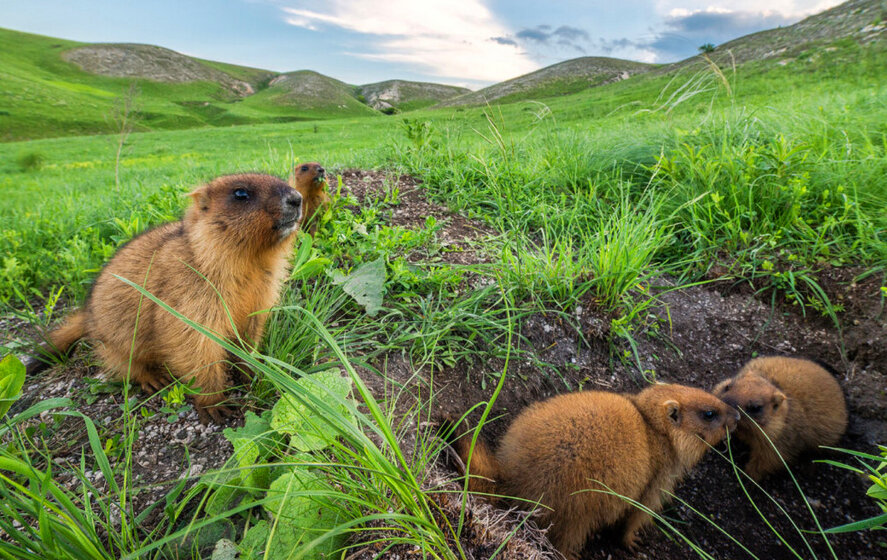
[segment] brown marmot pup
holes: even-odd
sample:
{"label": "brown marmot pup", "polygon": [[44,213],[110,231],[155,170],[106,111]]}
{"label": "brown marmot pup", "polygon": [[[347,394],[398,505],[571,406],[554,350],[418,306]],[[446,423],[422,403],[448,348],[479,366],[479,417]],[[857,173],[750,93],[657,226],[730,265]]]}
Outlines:
{"label": "brown marmot pup", "polygon": [[756,481],[778,470],[798,457],[804,450],[837,443],[846,429],[848,418],[845,400],[838,382],[829,371],[811,360],[786,357],[761,357],[749,361],[736,376],[717,385],[712,393],[743,412],[736,436],[750,445],[751,457],[743,470]]}
{"label": "brown marmot pup", "polygon": [[[681,477],[699,461],[709,447],[723,440],[739,419],[738,413],[706,391],[674,384],[656,384],[635,395],[590,391],[560,395],[530,406],[514,420],[494,455],[479,439],[471,458],[469,488],[472,492],[495,493],[543,505],[540,520],[541,526],[551,525],[548,535],[555,547],[567,558],[575,560],[589,537],[602,528],[624,522],[623,543],[631,549],[635,546],[639,529],[649,522],[650,516],[629,501],[635,501],[655,512],[661,509]],[[457,438],[454,446],[463,462],[467,462],[471,434]]]}
{"label": "brown marmot pup", "polygon": [[[290,264],[288,259],[302,213],[302,197],[282,179],[262,174],[238,174],[219,177],[189,194],[193,201],[181,221],[168,223],[143,233],[121,247],[100,273],[85,304],[48,336],[47,353],[60,355],[81,338],[89,338],[112,379],[128,379],[150,393],[162,388],[169,380],[169,374],[183,381],[192,381],[201,392],[193,399],[202,421],[217,420],[229,410],[218,405],[228,384],[229,354],[224,348],[190,327],[117,278],[124,278],[136,283],[186,317],[237,343],[259,344],[267,317],[265,311],[276,303]],[[32,359],[28,369],[33,374],[47,365]]]}
{"label": "brown marmot pup", "polygon": [[295,166],[289,180],[290,184],[301,194],[303,201],[303,218],[301,224],[302,230],[314,235],[319,224],[321,217],[329,206],[331,201],[325,189],[326,185],[325,170],[319,163],[311,162]]}

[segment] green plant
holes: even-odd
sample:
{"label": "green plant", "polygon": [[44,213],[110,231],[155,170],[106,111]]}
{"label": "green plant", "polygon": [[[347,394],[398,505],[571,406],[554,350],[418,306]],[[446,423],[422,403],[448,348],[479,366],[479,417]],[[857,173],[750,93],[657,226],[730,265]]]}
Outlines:
{"label": "green plant", "polygon": [[826,533],[840,533],[865,530],[882,530],[887,528],[887,446],[878,445],[879,455],[844,449],[838,450],[855,458],[860,466],[853,465],[833,460],[827,460],[821,461],[867,477],[872,482],[872,486],[868,489],[867,494],[877,505],[881,509],[882,513],[863,520],[853,522],[826,530]]}
{"label": "green plant", "polygon": [[25,378],[25,366],[14,356],[10,354],[4,357],[0,362],[0,419],[4,416],[12,405],[19,397]]}
{"label": "green plant", "polygon": [[46,156],[39,152],[28,152],[20,155],[19,156],[16,161],[21,171],[25,172],[41,170],[46,162]]}

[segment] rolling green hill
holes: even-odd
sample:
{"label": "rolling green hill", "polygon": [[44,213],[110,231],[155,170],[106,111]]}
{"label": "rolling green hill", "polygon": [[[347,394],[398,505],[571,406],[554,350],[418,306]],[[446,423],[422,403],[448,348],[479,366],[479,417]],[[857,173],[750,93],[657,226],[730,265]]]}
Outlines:
{"label": "rolling green hill", "polygon": [[359,86],[359,94],[365,98],[366,103],[376,110],[387,112],[394,110],[401,111],[409,111],[434,105],[442,101],[471,92],[468,89],[454,86],[450,86],[432,83],[400,80],[389,80],[381,82]]}
{"label": "rolling green hill", "polygon": [[529,99],[536,99],[576,93],[589,88],[626,79],[636,74],[647,72],[656,66],[638,62],[602,57],[583,57],[565,61],[488,87],[475,92],[468,93],[440,103],[438,107],[448,107],[466,105],[478,105],[488,102],[504,103]]}
{"label": "rolling green hill", "polygon": [[279,74],[275,72],[197,59],[158,46],[134,44],[86,44],[0,28],[0,50],[5,54],[0,69],[0,141],[23,140],[47,137],[110,133],[114,131],[111,117],[133,83],[137,87],[133,105],[139,110],[135,130],[141,131],[281,122],[299,120],[381,115],[372,105],[383,109],[392,106],[401,111],[424,107],[468,90],[443,85],[401,81],[355,86],[309,70]]}
{"label": "rolling green hill", "polygon": [[268,82],[267,88],[247,97],[240,103],[241,107],[273,115],[310,119],[315,118],[333,118],[353,116],[365,116],[379,113],[358,100],[356,87],[310,70],[302,70],[277,75]]}
{"label": "rolling green hill", "polygon": [[725,69],[744,64],[763,72],[778,66],[795,65],[803,67],[809,57],[838,50],[837,56],[849,52],[840,41],[856,45],[882,41],[887,34],[886,11],[881,0],[852,0],[793,25],[748,35],[718,46],[706,59],[697,55],[677,63],[659,66],[610,58],[586,57],[565,61],[474,92],[452,86],[397,80],[354,86],[309,70],[281,73],[197,59],[161,47],[131,44],[89,44],[0,29],[0,49],[4,54],[0,70],[0,142],[48,137],[110,133],[115,131],[111,118],[132,84],[136,86],[134,102],[139,114],[134,130],[143,131],[369,116],[435,107],[442,108],[571,96],[591,88],[625,80],[638,89],[656,76],[707,70],[711,60]]}
{"label": "rolling green hill", "polygon": [[887,34],[887,5],[881,0],[850,0],[835,7],[809,17],[793,25],[766,30],[740,37],[718,46],[712,54],[713,59],[721,63],[733,63],[740,64],[752,61],[771,60],[777,62],[787,63],[814,45],[831,43],[843,39],[848,39],[861,44],[877,40],[883,40]]}
{"label": "rolling green hill", "polygon": [[[110,45],[96,46],[8,30],[0,29],[0,50],[5,53],[0,72],[0,140],[5,141],[45,137],[105,133],[113,131],[107,120],[132,83],[138,88],[135,104],[141,114],[136,130],[177,129],[203,126],[267,122],[266,118],[232,109],[241,96],[236,87],[261,88],[264,75],[274,75],[270,72],[201,61],[163,49],[141,45]],[[80,66],[101,71],[128,54],[134,63],[127,66],[129,74],[113,76],[89,73]],[[165,69],[171,71],[186,58],[189,79],[183,79],[185,72],[173,76],[176,81],[162,81],[152,78]],[[150,60],[151,66],[147,73],[136,78],[135,62],[146,65]]]}

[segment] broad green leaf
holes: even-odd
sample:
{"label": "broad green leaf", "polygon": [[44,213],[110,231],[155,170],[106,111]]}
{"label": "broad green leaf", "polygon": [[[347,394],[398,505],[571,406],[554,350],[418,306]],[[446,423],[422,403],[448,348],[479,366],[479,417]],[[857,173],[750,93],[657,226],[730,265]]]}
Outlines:
{"label": "broad green leaf", "polygon": [[317,249],[313,248],[313,241],[311,236],[307,234],[300,235],[300,243],[295,255],[291,274],[291,278],[295,280],[306,280],[322,274],[327,267],[333,262],[329,259],[324,257],[320,257]]}
{"label": "broad green leaf", "polygon": [[14,355],[10,354],[0,360],[0,417],[4,416],[12,405],[19,397],[25,379],[26,371],[24,364]]}
{"label": "broad green leaf", "polygon": [[245,421],[244,426],[236,429],[226,428],[223,432],[224,437],[230,441],[235,449],[232,456],[240,469],[239,477],[243,485],[257,489],[267,489],[270,480],[268,468],[255,468],[259,465],[263,464],[277,446],[276,435],[270,424],[271,413],[267,411],[260,417],[248,410],[245,415]]}
{"label": "broad green leaf", "polygon": [[238,546],[243,560],[260,558],[263,553],[270,534],[270,527],[267,521],[262,520],[249,528],[244,534],[242,539]]}
{"label": "broad green leaf", "polygon": [[324,419],[328,414],[322,410],[311,405],[318,401],[330,407],[346,422],[354,423],[355,419],[346,406],[338,401],[336,397],[343,400],[349,397],[352,387],[351,377],[343,377],[338,370],[328,370],[300,378],[296,383],[305,402],[305,405],[290,394],[284,394],[272,409],[270,427],[280,433],[290,435],[290,445],[300,451],[312,451],[326,448],[339,433]]}
{"label": "broad green leaf", "polygon": [[350,274],[346,276],[337,272],[332,274],[334,283],[341,286],[343,290],[364,307],[368,315],[373,316],[381,309],[385,289],[386,271],[385,259],[381,257],[373,261],[360,265]]}
{"label": "broad green leaf", "polygon": [[[269,558],[288,558],[301,546],[328,532],[340,523],[339,512],[322,495],[330,490],[317,475],[302,469],[293,469],[273,481],[268,491],[268,500],[264,505],[265,509],[276,518],[276,524],[272,525],[272,529]],[[309,558],[326,558],[344,543],[341,535],[324,541],[304,557]]]}
{"label": "broad green leaf", "polygon": [[236,560],[238,550],[237,546],[233,541],[223,538],[216,542],[214,549],[212,553],[211,560]]}

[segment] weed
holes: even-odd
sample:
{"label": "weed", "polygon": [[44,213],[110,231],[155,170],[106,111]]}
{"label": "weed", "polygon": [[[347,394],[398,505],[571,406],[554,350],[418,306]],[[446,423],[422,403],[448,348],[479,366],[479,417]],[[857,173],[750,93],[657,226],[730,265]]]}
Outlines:
{"label": "weed", "polygon": [[16,162],[20,170],[24,172],[38,171],[43,168],[46,161],[46,156],[40,152],[27,152],[18,156]]}

